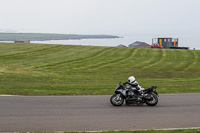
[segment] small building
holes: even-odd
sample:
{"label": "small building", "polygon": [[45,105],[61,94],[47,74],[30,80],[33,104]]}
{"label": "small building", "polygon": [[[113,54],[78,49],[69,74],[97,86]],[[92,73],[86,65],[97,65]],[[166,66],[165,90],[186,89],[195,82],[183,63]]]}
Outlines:
{"label": "small building", "polygon": [[30,43],[30,40],[17,40],[15,41],[13,42],[15,43]]}
{"label": "small building", "polygon": [[158,44],[159,46],[163,46],[164,48],[177,47],[178,47],[178,38],[173,38],[170,37],[166,38],[153,38],[152,40],[152,44]]}
{"label": "small building", "polygon": [[178,44],[178,38],[166,37],[164,38],[153,38],[152,41],[152,46],[150,47],[155,48],[161,48],[162,46],[162,48],[177,49],[184,49],[188,50],[190,48],[188,47],[180,47],[178,46],[179,42]]}
{"label": "small building", "polygon": [[148,48],[152,47],[148,44],[144,42],[137,41],[129,45],[129,47],[144,48]]}
{"label": "small building", "polygon": [[121,44],[116,47],[128,47],[122,44]]}

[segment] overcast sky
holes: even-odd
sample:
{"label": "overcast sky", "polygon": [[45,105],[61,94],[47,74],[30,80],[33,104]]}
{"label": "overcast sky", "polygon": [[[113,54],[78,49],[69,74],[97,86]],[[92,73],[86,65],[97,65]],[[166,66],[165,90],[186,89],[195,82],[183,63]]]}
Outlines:
{"label": "overcast sky", "polygon": [[195,32],[200,32],[200,0],[0,0],[0,32],[30,32],[53,33],[80,34],[111,34],[128,33],[169,32],[188,32],[186,31]]}

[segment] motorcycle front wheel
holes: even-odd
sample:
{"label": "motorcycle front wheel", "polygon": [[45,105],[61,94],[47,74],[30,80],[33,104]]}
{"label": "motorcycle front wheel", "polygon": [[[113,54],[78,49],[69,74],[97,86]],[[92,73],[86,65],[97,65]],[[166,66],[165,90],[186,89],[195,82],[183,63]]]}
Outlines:
{"label": "motorcycle front wheel", "polygon": [[149,100],[145,100],[145,103],[149,106],[155,106],[158,102],[158,97],[154,94],[148,94],[148,98],[149,97],[151,98]]}
{"label": "motorcycle front wheel", "polygon": [[111,96],[110,101],[113,106],[119,106],[123,105],[124,101],[124,98],[119,94],[113,94],[115,95]]}

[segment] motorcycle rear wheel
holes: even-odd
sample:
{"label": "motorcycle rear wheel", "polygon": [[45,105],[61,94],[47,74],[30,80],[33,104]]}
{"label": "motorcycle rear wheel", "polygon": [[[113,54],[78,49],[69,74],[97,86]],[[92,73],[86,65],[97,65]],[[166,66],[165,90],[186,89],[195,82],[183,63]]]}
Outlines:
{"label": "motorcycle rear wheel", "polygon": [[158,97],[154,94],[149,94],[147,95],[153,98],[150,100],[145,100],[145,103],[149,106],[155,106],[158,102]]}
{"label": "motorcycle rear wheel", "polygon": [[111,96],[110,101],[113,106],[119,106],[123,105],[124,101],[124,98],[119,94],[113,94],[115,95]]}

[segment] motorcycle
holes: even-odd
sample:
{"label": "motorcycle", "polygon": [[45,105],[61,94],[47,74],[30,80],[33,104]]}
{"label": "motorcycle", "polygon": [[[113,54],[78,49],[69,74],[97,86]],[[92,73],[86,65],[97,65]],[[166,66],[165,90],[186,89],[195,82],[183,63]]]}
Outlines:
{"label": "motorcycle", "polygon": [[125,100],[126,104],[134,104],[139,105],[137,104],[142,104],[146,103],[149,106],[155,106],[158,102],[158,94],[155,89],[157,88],[157,86],[153,86],[149,88],[147,88],[143,90],[141,90],[143,95],[141,95],[141,91],[140,93],[136,87],[129,86],[123,85],[122,86],[121,81],[117,86],[115,90],[115,94],[111,96],[110,101],[113,106],[119,106],[123,105],[123,104]]}

